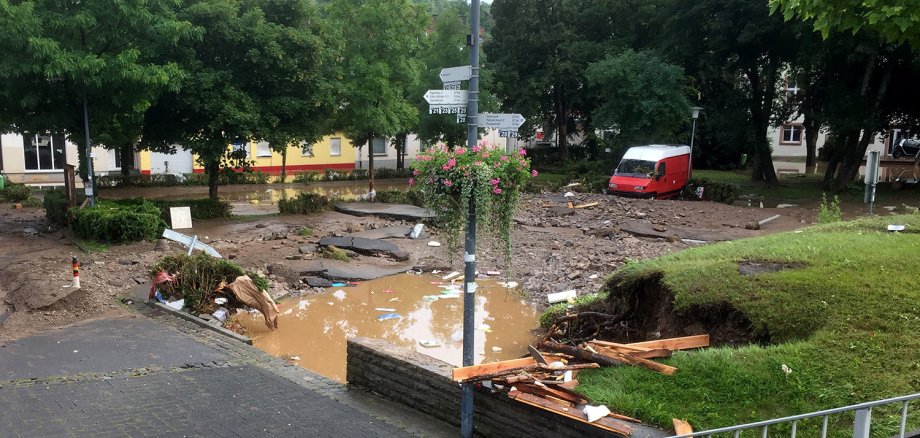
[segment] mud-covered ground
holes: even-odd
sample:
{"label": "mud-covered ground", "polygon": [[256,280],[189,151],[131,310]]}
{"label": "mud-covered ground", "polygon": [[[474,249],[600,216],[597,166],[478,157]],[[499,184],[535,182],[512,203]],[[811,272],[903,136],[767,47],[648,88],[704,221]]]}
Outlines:
{"label": "mud-covered ground", "polygon": [[[584,194],[566,200],[560,195],[525,195],[515,220],[511,266],[506,266],[496,246],[484,238],[477,255],[479,272],[500,271],[500,278],[519,282],[528,299],[539,305],[546,305],[546,294],[575,288],[579,294],[597,291],[605,277],[628,260],[648,258],[712,241],[740,238],[793,229],[814,221],[816,211],[800,208],[772,209],[747,208],[702,202],[639,200]],[[154,241],[112,246],[105,251],[86,253],[72,243],[69,234],[48,227],[42,209],[13,209],[4,204],[0,209],[0,344],[35,332],[122,311],[118,301],[123,297],[144,296],[150,266],[167,252],[156,250]],[[460,256],[448,257],[449,247],[428,247],[428,241],[445,241],[436,233],[428,239],[387,238],[412,256],[403,262],[388,257],[353,254],[350,262],[333,261],[320,257],[315,246],[322,237],[412,226],[412,222],[326,212],[308,216],[289,216],[196,222],[194,229],[182,232],[195,235],[245,268],[263,273],[271,279],[271,295],[308,294],[318,290],[306,284],[307,277],[320,277],[333,271],[358,279],[415,269],[462,269]],[[77,256],[81,264],[81,290],[72,289],[71,256]],[[778,214],[782,216],[756,232],[743,229],[745,224]],[[567,201],[576,206],[597,202],[596,206],[568,209]],[[174,242],[167,251],[182,251]],[[309,235],[300,232],[305,227],[314,231]],[[638,236],[629,232],[641,230]]]}

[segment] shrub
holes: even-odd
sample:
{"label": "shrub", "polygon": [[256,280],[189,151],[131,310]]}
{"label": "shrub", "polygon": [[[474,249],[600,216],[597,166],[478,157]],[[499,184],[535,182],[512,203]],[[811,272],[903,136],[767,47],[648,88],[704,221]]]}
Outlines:
{"label": "shrub", "polygon": [[[356,169],[347,174],[347,179],[352,181],[356,181],[365,180],[369,179],[369,174],[367,170],[363,169]],[[375,171],[375,177],[377,174],[375,169]]]}
{"label": "shrub", "polygon": [[684,197],[691,198],[695,198],[695,192],[698,187],[704,187],[703,199],[715,202],[730,204],[734,202],[741,193],[740,187],[734,183],[714,181],[706,178],[692,178],[689,182],[687,188],[684,192]]}
{"label": "shrub", "polygon": [[375,170],[375,178],[380,179],[391,179],[408,178],[412,176],[411,169],[380,168]]}
{"label": "shrub", "polygon": [[[263,172],[239,172],[226,169],[218,174],[218,184],[223,185],[252,184],[267,184],[270,179],[270,174]],[[208,175],[203,173],[184,174],[185,179],[184,184],[188,186],[204,186],[208,185]]]}
{"label": "shrub", "polygon": [[151,174],[147,175],[141,174],[131,175],[112,174],[103,176],[97,176],[94,181],[95,187],[100,188],[131,187],[163,187],[178,186],[183,184],[182,180],[179,176],[171,174]]}
{"label": "shrub", "polygon": [[421,207],[424,206],[424,200],[421,193],[417,190],[408,189],[410,190],[389,190],[381,191],[376,194],[376,202],[386,203],[407,204]]}
{"label": "shrub", "polygon": [[330,209],[333,205],[333,201],[322,195],[311,193],[301,193],[295,198],[281,199],[278,203],[279,211],[283,214],[305,214],[314,213]]}
{"label": "shrub", "polygon": [[169,200],[151,200],[152,203],[161,209],[161,213],[164,220],[169,219],[169,208],[174,207],[189,206],[192,218],[196,220],[221,219],[231,217],[231,212],[232,208],[229,202],[221,200],[213,200],[209,198],[203,198],[201,199]]}
{"label": "shrub", "polygon": [[822,224],[837,222],[842,221],[842,213],[841,213],[839,196],[835,195],[832,201],[828,202],[826,196],[823,192],[819,207],[818,222]]}
{"label": "shrub", "polygon": [[[248,275],[261,290],[267,290],[268,286],[267,280],[255,273],[245,271],[238,265],[225,259],[218,259],[203,253],[199,253],[192,256],[181,254],[166,256],[153,266],[150,272],[151,276],[155,276],[158,272],[166,272],[177,276],[177,281],[173,283],[164,283],[159,286],[159,290],[164,296],[185,299],[186,306],[192,309],[197,313],[212,313],[216,308],[213,297],[218,294],[214,291],[222,281],[229,283],[234,281],[239,276]],[[235,298],[229,296],[231,304],[236,302]],[[242,307],[238,302],[236,306],[231,305],[227,307]]]}
{"label": "shrub", "polygon": [[6,183],[3,189],[0,189],[0,201],[7,202],[23,202],[31,196],[31,192],[29,188],[23,184],[11,183]]}
{"label": "shrub", "polygon": [[109,201],[98,201],[95,207],[82,209],[76,208],[70,209],[70,224],[74,234],[78,237],[106,243],[120,243],[155,239],[165,229],[166,224],[161,217],[161,210],[151,203],[144,201],[134,205],[119,204]]}
{"label": "shrub", "polygon": [[69,216],[68,211],[70,207],[65,193],[60,190],[52,190],[45,192],[44,197],[43,204],[48,222],[59,227],[65,227],[69,222]]}
{"label": "shrub", "polygon": [[298,183],[307,184],[311,182],[315,182],[322,181],[324,177],[322,173],[314,171],[306,171],[304,172],[300,172],[295,174],[293,180],[294,183]]}

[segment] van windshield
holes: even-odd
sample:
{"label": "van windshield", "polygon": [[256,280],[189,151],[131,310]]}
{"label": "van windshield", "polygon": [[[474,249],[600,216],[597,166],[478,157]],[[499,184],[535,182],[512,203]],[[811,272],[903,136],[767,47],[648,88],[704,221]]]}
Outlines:
{"label": "van windshield", "polygon": [[630,177],[649,178],[653,176],[655,169],[656,162],[650,161],[630,159],[623,159],[620,163],[613,175],[617,175]]}

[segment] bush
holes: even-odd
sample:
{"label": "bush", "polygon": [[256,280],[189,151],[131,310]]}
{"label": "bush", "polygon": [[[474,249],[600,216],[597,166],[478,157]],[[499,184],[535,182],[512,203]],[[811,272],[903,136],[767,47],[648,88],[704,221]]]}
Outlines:
{"label": "bush", "polygon": [[111,174],[103,176],[96,176],[94,183],[96,188],[136,187],[163,187],[178,186],[183,184],[182,180],[179,176],[171,174],[151,174],[147,175],[141,174],[131,175]]}
{"label": "bush", "polygon": [[161,209],[161,214],[164,220],[169,220],[169,208],[176,207],[186,206],[190,207],[191,217],[196,220],[203,220],[228,218],[232,216],[231,212],[232,208],[229,202],[221,200],[213,200],[209,198],[204,198],[200,199],[170,200],[151,200],[152,203]]}
{"label": "bush", "polygon": [[417,190],[413,190],[391,190],[381,191],[376,194],[376,201],[379,202],[384,203],[407,204],[422,207],[424,206],[424,200],[421,193]]}
{"label": "bush", "polygon": [[390,179],[409,178],[412,174],[412,170],[410,169],[381,168],[379,169],[375,169],[375,178],[380,179]]}
{"label": "bush", "polygon": [[[218,176],[218,184],[223,185],[254,184],[267,184],[270,179],[270,174],[263,172],[238,172],[225,169],[225,171],[220,172]],[[184,174],[185,179],[184,184],[188,186],[207,186],[209,178],[207,174],[201,173]]]}
{"label": "bush", "polygon": [[279,211],[283,214],[307,214],[314,213],[330,209],[333,205],[333,201],[322,195],[311,193],[301,193],[295,198],[281,199],[278,203]]}
{"label": "bush", "polygon": [[308,183],[321,181],[324,179],[324,175],[322,173],[314,171],[306,171],[294,174],[293,182],[296,183],[308,184]]}
{"label": "bush", "polygon": [[[239,276],[248,275],[261,290],[268,290],[268,281],[256,273],[244,271],[240,266],[225,259],[218,259],[203,253],[199,253],[192,256],[181,254],[166,256],[151,268],[150,275],[154,276],[161,271],[176,275],[178,280],[174,283],[164,283],[159,286],[160,293],[167,297],[172,297],[178,299],[185,299],[186,306],[192,309],[197,313],[212,313],[218,306],[214,303],[213,296],[218,295],[215,291],[222,281],[229,283],[234,281]],[[234,297],[228,296],[229,305],[224,307],[232,308],[243,307]]]}
{"label": "bush", "polygon": [[832,201],[828,202],[825,194],[822,193],[821,201],[819,206],[818,221],[820,224],[824,224],[836,222],[840,222],[842,219],[842,213],[841,213],[839,196],[835,195]]}
{"label": "bush", "polygon": [[128,205],[116,203],[109,201],[98,201],[95,207],[82,209],[76,208],[70,209],[70,222],[71,228],[77,237],[107,243],[120,243],[156,239],[167,226],[161,217],[161,210],[151,203],[143,201],[134,205]]}
{"label": "bush", "polygon": [[6,183],[3,189],[0,189],[0,201],[5,202],[12,202],[16,203],[24,201],[31,196],[31,192],[29,188],[23,184],[11,183]]}
{"label": "bush", "polygon": [[698,187],[704,187],[703,199],[715,202],[730,204],[734,202],[741,193],[740,187],[734,183],[714,181],[706,178],[692,178],[689,182],[687,188],[684,192],[684,198],[696,198],[695,192]]}
{"label": "bush", "polygon": [[52,190],[45,192],[44,197],[43,204],[48,222],[59,227],[65,227],[69,222],[69,216],[68,211],[70,207],[65,193],[60,190]]}

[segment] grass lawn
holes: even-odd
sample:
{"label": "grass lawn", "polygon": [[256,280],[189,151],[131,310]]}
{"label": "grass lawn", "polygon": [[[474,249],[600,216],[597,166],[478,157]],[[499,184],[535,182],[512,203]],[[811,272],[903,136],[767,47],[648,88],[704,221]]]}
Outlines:
{"label": "grass lawn", "polygon": [[[770,346],[717,347],[691,352],[679,352],[663,362],[680,368],[675,376],[664,376],[641,368],[617,367],[581,372],[579,391],[617,411],[669,429],[672,418],[685,418],[698,430],[803,413],[920,391],[920,215],[916,214],[826,224],[792,232],[705,246],[651,260],[630,264],[618,271],[610,281],[645,281],[661,274],[661,284],[673,294],[675,312],[684,313],[727,304],[744,314],[752,323],[751,331],[769,336]],[[873,436],[892,436],[896,431],[900,405],[872,411]],[[746,276],[739,275],[739,262],[746,260],[797,263],[802,267]],[[832,417],[833,436],[852,433],[852,414]],[[821,420],[799,424],[800,436],[815,436]],[[912,403],[908,430],[920,428],[920,406]],[[908,233],[890,233],[883,231],[888,223],[906,224]],[[788,376],[781,370],[784,364],[793,371]],[[771,430],[771,436],[779,436],[783,429]]]}

